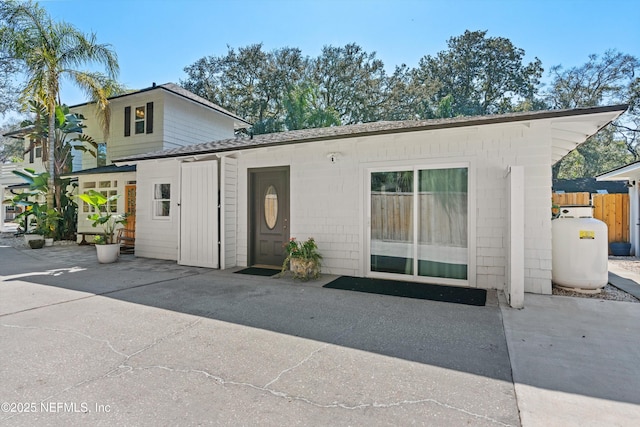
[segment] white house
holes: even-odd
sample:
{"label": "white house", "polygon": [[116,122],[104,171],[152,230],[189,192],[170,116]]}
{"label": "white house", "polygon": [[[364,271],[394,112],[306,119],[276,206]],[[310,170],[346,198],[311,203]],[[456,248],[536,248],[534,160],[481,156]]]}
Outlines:
{"label": "white house", "polygon": [[[391,278],[486,289],[504,289],[515,307],[521,305],[523,292],[551,294],[551,165],[625,111],[625,105],[421,121],[382,122],[287,132],[216,141],[115,158],[114,164],[137,166],[137,194],[136,255],[177,261],[181,264],[217,268],[254,265],[281,265],[284,256],[282,245],[292,237],[303,239],[314,237],[323,256],[323,272],[350,276]],[[264,208],[277,200],[276,212]]]}
{"label": "white house", "polygon": [[[111,163],[114,158],[179,147],[200,142],[232,138],[236,129],[247,127],[251,124],[227,110],[172,83],[158,85],[154,83],[151,87],[111,98],[109,102],[111,119],[108,134],[104,134],[96,115],[95,104],[90,102],[69,107],[71,112],[84,115],[84,133],[92,137],[99,145],[98,156],[74,152],[73,172],[65,176],[77,178],[80,193],[93,188],[107,195],[124,194],[111,209],[115,212],[126,212],[130,214],[128,227],[135,228],[135,191],[136,178],[135,167],[119,168]],[[40,173],[45,170],[40,146],[35,146],[25,154],[24,162],[0,165],[0,195],[10,196],[7,189],[12,185],[23,184],[11,171],[30,167]],[[80,201],[78,220],[79,241],[83,238],[83,233],[97,232],[86,219],[91,207]],[[14,132],[14,136],[24,140],[25,150],[30,147],[30,141],[24,138],[24,133]],[[4,223],[5,209],[1,209],[0,227]]]}
{"label": "white house", "polygon": [[14,215],[17,213],[9,204],[1,204],[5,200],[11,199],[13,196],[12,191],[22,191],[14,188],[19,187],[24,185],[24,181],[13,173],[14,170],[31,169],[38,173],[45,172],[45,167],[42,161],[42,147],[29,139],[25,137],[25,130],[18,130],[3,135],[3,136],[22,140],[24,148],[23,161],[21,162],[0,164],[0,230],[4,232],[6,220],[12,220]]}
{"label": "white house", "polygon": [[[71,106],[70,110],[86,117],[84,133],[90,136],[99,143],[101,156],[95,157],[87,153],[82,154],[82,168],[66,176],[78,178],[79,191],[84,192],[91,189],[103,192],[107,196],[118,194],[122,195],[111,208],[115,212],[125,212],[129,214],[127,227],[134,229],[136,219],[135,212],[136,176],[135,167],[122,168],[112,164],[112,159],[154,151],[176,148],[191,144],[216,140],[232,138],[236,129],[251,126],[248,122],[228,111],[172,83],[158,85],[154,83],[151,87],[134,92],[110,98],[109,102],[111,118],[108,135],[104,135],[99,121],[95,119],[95,103],[88,103]],[[85,233],[97,232],[87,217],[92,208],[83,202],[79,202],[78,229],[78,239],[82,240]]]}

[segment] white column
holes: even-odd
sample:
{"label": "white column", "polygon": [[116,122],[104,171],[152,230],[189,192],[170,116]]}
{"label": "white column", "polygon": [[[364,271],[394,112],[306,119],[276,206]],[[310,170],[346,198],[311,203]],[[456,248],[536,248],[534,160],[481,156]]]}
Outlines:
{"label": "white column", "polygon": [[507,283],[506,296],[511,307],[516,308],[522,308],[524,305],[524,221],[525,211],[524,188],[524,166],[510,166],[506,177],[507,181],[507,206],[508,210],[507,214],[508,218],[507,225],[508,229],[507,250]]}

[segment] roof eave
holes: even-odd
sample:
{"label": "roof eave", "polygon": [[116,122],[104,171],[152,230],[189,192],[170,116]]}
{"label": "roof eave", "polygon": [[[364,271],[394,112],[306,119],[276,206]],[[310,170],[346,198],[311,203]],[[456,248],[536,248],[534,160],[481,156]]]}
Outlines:
{"label": "roof eave", "polygon": [[[222,147],[215,149],[207,148],[200,150],[186,152],[172,151],[165,151],[116,159],[114,163],[148,160],[186,156],[210,153],[221,153],[229,151],[239,151],[258,148],[264,148],[302,143],[333,140],[390,134],[470,127],[485,125],[522,122],[536,120],[571,117],[578,117],[587,115],[611,113],[613,118],[595,129],[594,134],[627,110],[628,105],[623,104],[611,106],[582,108],[567,110],[553,110],[542,112],[533,112],[511,115],[479,116],[466,119],[455,118],[447,121],[436,121],[429,123],[412,126],[348,133],[342,133],[323,135],[311,137],[302,137],[279,141],[262,143],[256,138],[254,143],[250,143],[244,146]],[[591,135],[587,135],[580,143],[575,144],[576,147]]]}

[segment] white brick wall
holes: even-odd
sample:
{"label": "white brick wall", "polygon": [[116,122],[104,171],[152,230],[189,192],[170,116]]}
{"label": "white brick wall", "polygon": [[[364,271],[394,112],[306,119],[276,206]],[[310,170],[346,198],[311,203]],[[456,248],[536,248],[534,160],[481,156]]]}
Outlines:
{"label": "white brick wall", "polygon": [[[289,165],[291,172],[291,235],[300,239],[315,238],[324,257],[323,271],[334,274],[364,275],[365,193],[364,171],[369,167],[415,164],[419,166],[440,163],[466,161],[470,163],[470,180],[475,180],[475,194],[470,195],[475,201],[475,240],[469,244],[475,245],[476,263],[476,287],[501,289],[505,288],[507,235],[506,167],[516,164],[525,166],[525,275],[525,291],[550,294],[551,264],[551,227],[550,216],[551,176],[550,165],[551,141],[546,125],[497,124],[478,128],[444,130],[387,135],[243,151],[239,158],[238,215],[238,261],[242,266],[247,264],[247,172],[252,168]],[[330,152],[340,152],[338,162],[332,165],[326,156]]]}
{"label": "white brick wall", "polygon": [[[248,169],[282,166],[290,166],[290,235],[299,239],[314,237],[324,258],[323,271],[330,274],[365,275],[365,269],[367,169],[400,166],[424,166],[465,162],[469,164],[471,229],[470,234],[470,263],[474,276],[469,278],[469,285],[483,288],[504,289],[506,280],[507,221],[506,172],[508,165],[523,165],[525,173],[525,292],[551,293],[551,231],[550,208],[551,186],[551,140],[547,121],[531,124],[497,124],[477,127],[383,135],[245,150],[237,154],[237,231],[236,249],[237,265],[246,266],[248,258]],[[138,235],[140,242],[139,255],[176,259],[179,233],[178,218],[174,217],[176,224],[159,227],[142,226]],[[148,203],[150,191],[142,181],[165,174],[177,174],[179,163],[174,160],[163,163],[162,167],[153,166],[153,162],[141,162],[138,167],[138,218],[143,222],[146,218],[145,207],[140,202]],[[338,161],[333,165],[326,155],[331,152],[339,153]]]}

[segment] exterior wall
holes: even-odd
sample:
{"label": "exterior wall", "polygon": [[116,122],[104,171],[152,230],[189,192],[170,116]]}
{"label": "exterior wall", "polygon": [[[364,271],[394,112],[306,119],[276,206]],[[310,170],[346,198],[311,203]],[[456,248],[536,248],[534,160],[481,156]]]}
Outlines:
{"label": "exterior wall", "polygon": [[[178,255],[180,235],[180,215],[179,211],[180,191],[180,162],[173,160],[165,160],[163,161],[154,161],[140,162],[137,166],[136,209],[136,243],[135,252],[136,256],[172,260],[178,260]],[[170,216],[166,218],[154,219],[152,211],[153,205],[153,188],[156,183],[166,183],[171,184],[171,199]]]}
{"label": "exterior wall", "polygon": [[[392,134],[251,149],[231,155],[237,159],[237,186],[233,189],[233,168],[225,168],[222,192],[227,206],[235,191],[237,216],[235,230],[223,237],[227,245],[229,237],[235,239],[237,266],[246,266],[248,258],[248,169],[281,166],[290,166],[290,236],[303,240],[314,236],[323,256],[323,273],[364,276],[366,263],[368,169],[413,166],[423,167],[464,163],[469,165],[469,239],[470,269],[469,286],[490,289],[506,289],[509,209],[507,194],[507,170],[509,166],[524,166],[524,287],[526,292],[551,293],[551,220],[550,216],[551,180],[551,145],[550,122],[541,120],[533,123],[511,123],[462,128]],[[136,255],[141,256],[177,260],[180,226],[178,209],[180,160],[175,159],[138,162],[138,186]],[[150,213],[152,184],[160,181],[172,183],[172,218],[164,221],[152,220]],[[328,157],[328,153],[337,153],[337,161],[333,164]],[[225,214],[225,231],[233,219]]]}
{"label": "exterior wall", "polygon": [[234,138],[234,127],[233,120],[192,101],[166,93],[164,103],[164,115],[163,119],[164,135],[164,144],[162,149],[169,149],[194,144],[230,138]]}
{"label": "exterior wall", "polygon": [[[110,104],[111,112],[110,128],[107,143],[107,164],[112,164],[112,159],[159,150],[163,149],[163,127],[162,120],[164,97],[164,90],[158,89],[130,95],[112,100]],[[135,134],[133,117],[136,107],[145,106],[149,102],[154,102],[154,109],[153,132],[149,134]],[[93,137],[96,142],[104,142],[104,136],[96,116],[95,106],[92,104],[72,108],[72,111],[82,113],[85,118],[84,124],[88,127],[83,132]],[[131,130],[131,136],[124,137],[124,108],[130,106],[132,111]],[[83,169],[96,167],[96,159],[86,152],[83,156]]]}
{"label": "exterior wall", "polygon": [[[113,159],[183,146],[221,139],[232,138],[234,134],[234,124],[232,119],[194,102],[159,88],[114,99],[110,102],[111,116],[110,129],[107,146],[107,164],[111,164]],[[136,107],[145,106],[149,101],[154,103],[153,133],[135,134],[133,117],[131,124],[131,136],[124,137],[124,108],[130,106],[133,116]],[[84,115],[86,128],[83,132],[93,137],[98,142],[104,142],[104,137],[95,114],[95,108],[93,104],[73,108],[73,112],[78,112]],[[96,159],[88,153],[76,153],[82,156],[82,168],[86,169],[96,167]]]}
{"label": "exterior wall", "polygon": [[[9,185],[23,183],[23,180],[14,174],[13,173],[14,170],[20,170],[25,168],[34,169],[38,173],[45,172],[45,167],[42,161],[42,157],[35,157],[35,151],[33,162],[30,162],[30,153],[25,154],[22,162],[14,163],[0,163],[0,184]],[[29,146],[29,141],[25,138],[23,140],[23,144],[25,151]]]}
{"label": "exterior wall", "polygon": [[[80,175],[78,178],[78,194],[81,194],[91,189],[98,191],[115,191],[115,194],[122,195],[117,200],[117,213],[121,213],[125,212],[124,199],[125,185],[129,182],[136,181],[136,172],[127,172],[125,173],[95,174],[96,175]],[[94,228],[91,221],[87,219],[89,214],[88,207],[82,201],[78,201],[78,243],[83,239],[80,234],[84,232],[91,233],[101,233],[103,229],[99,226]],[[112,184],[108,187],[105,185],[108,181]],[[106,183],[101,189],[100,183]],[[87,238],[87,241],[92,242],[91,238]]]}
{"label": "exterior wall", "polygon": [[[366,172],[368,168],[414,165],[425,166],[461,162],[469,162],[470,198],[470,254],[476,258],[468,263],[475,264],[476,276],[469,279],[469,285],[489,289],[504,289],[506,282],[507,228],[506,171],[509,165],[523,165],[525,174],[525,292],[551,293],[551,223],[549,210],[551,193],[551,140],[547,122],[540,124],[501,124],[470,128],[404,133],[247,150],[238,157],[238,214],[237,253],[238,265],[246,266],[248,257],[248,198],[247,189],[248,169],[254,168],[290,165],[291,178],[290,236],[303,239],[314,236],[323,255],[323,271],[332,274],[361,276],[365,274],[366,206]],[[332,164],[327,155],[332,152],[339,153],[337,162]]]}
{"label": "exterior wall", "polygon": [[238,181],[237,164],[237,160],[229,157],[225,157],[221,159],[220,178],[221,208],[222,212],[220,229],[222,230],[222,248],[221,269],[229,268],[237,265],[237,240],[236,236],[237,230],[237,196],[237,185]]}

